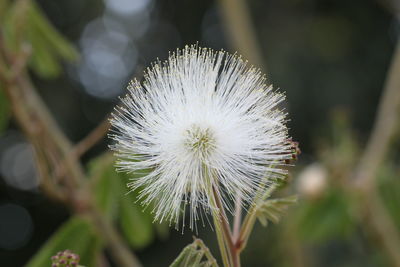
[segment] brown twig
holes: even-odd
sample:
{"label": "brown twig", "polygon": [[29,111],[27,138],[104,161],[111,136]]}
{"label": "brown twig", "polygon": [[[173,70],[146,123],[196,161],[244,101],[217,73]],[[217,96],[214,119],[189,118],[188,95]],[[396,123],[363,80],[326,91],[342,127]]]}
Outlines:
{"label": "brown twig", "polygon": [[107,241],[110,252],[113,256],[113,258],[116,262],[117,266],[134,267],[140,267],[141,265],[139,261],[136,256],[132,253],[124,243],[123,239],[115,229],[112,224],[110,224],[98,210],[93,206],[88,212],[94,224],[97,228],[99,232]]}
{"label": "brown twig", "polygon": [[51,176],[49,171],[50,167],[48,163],[45,159],[46,159],[45,152],[39,148],[41,144],[34,144],[35,150],[34,148],[36,165],[39,176],[41,188],[45,191],[46,195],[55,200],[64,203],[68,202],[65,197],[66,195],[58,185],[54,182]]}
{"label": "brown twig", "polygon": [[394,53],[392,62],[388,73],[380,103],[379,104],[373,128],[365,150],[360,160],[356,173],[356,180],[357,186],[363,187],[365,190],[369,190],[368,188],[374,186],[374,179],[380,165],[383,161],[390,147],[392,141],[400,122],[399,120],[400,106],[400,42],[396,48]]}
{"label": "brown twig", "polygon": [[[34,108],[26,103],[26,98],[21,95],[20,97],[13,99],[12,104],[13,107],[18,120],[22,128],[30,140],[39,140],[44,138],[55,145],[59,151],[52,151],[56,154],[59,154],[59,158],[65,158],[66,170],[67,170],[63,180],[66,182],[68,190],[68,203],[72,204],[72,208],[76,208],[80,209],[82,205],[87,207],[87,204],[82,204],[79,199],[75,198],[79,186],[85,178],[80,166],[76,159],[68,155],[70,150],[67,148],[70,147],[65,139],[61,136],[56,137],[55,134],[57,132],[56,128],[50,128],[51,122],[45,119],[48,116],[40,116],[37,112],[41,108]],[[125,253],[129,250],[120,238],[115,237],[114,230],[111,230],[111,226],[106,222],[104,218],[100,216],[95,217],[96,226],[99,228],[99,232],[103,234],[108,244],[110,251],[119,264],[119,266],[140,266],[131,253]],[[30,116],[25,109],[28,106],[30,110]],[[15,88],[11,89],[7,91],[13,95],[14,93],[9,92],[10,90],[17,91]],[[39,102],[35,102],[34,106],[40,106]],[[98,214],[92,212],[88,214],[93,216]],[[41,125],[40,130],[37,130],[37,125]],[[46,158],[41,158],[40,161],[46,161]],[[31,120],[32,116],[34,116],[36,120]],[[36,151],[40,151],[40,148],[36,147]],[[37,154],[38,158],[39,157],[44,155]],[[42,107],[42,113],[44,110],[42,105]],[[30,93],[31,97],[34,94]],[[23,84],[27,84],[25,81]],[[90,194],[90,192],[85,193]]]}
{"label": "brown twig", "polygon": [[376,238],[380,243],[392,262],[393,266],[400,267],[400,238],[399,231],[393,220],[387,210],[382,198],[376,190],[368,192],[368,196],[364,196],[364,218],[366,222],[366,226],[371,228],[372,232],[375,234]]}
{"label": "brown twig", "polygon": [[71,153],[72,153],[74,157],[79,158],[84,154],[93,146],[103,138],[104,138],[110,127],[109,117],[106,117],[103,121],[84,138],[78,143],[74,146]]}
{"label": "brown twig", "polygon": [[[26,75],[22,75],[17,80],[15,85],[8,84],[5,88],[10,100],[14,115],[28,138],[35,147],[37,159],[42,163],[43,178],[46,178],[46,189],[51,189],[48,177],[53,175],[47,171],[49,171],[45,165],[48,160],[52,161],[50,154],[56,155],[60,162],[65,162],[65,173],[62,180],[66,186],[66,196],[58,196],[59,192],[51,191],[52,193],[57,194],[57,198],[64,201],[74,209],[81,210],[83,205],[86,209],[90,204],[82,202],[76,193],[80,192],[80,188],[86,179],[81,166],[75,157],[70,157],[71,146],[59,130],[50,116],[47,110],[34,91],[30,84]],[[121,238],[117,238],[112,234],[116,230],[110,230],[111,227],[104,217],[96,216],[93,221],[96,222],[96,226],[104,236],[111,253],[118,263],[119,266],[140,266],[135,259],[132,253],[125,253],[129,250]],[[38,139],[47,143],[45,153],[40,152],[42,147],[37,145]],[[92,193],[88,190],[85,194],[91,195]],[[97,214],[93,212],[88,213],[92,216]]]}
{"label": "brown twig", "polygon": [[[93,202],[92,192],[88,189],[86,176],[78,158],[71,153],[72,146],[51,115],[46,106],[38,95],[27,73],[26,63],[29,56],[20,44],[20,49],[17,53],[8,51],[3,44],[2,34],[0,30],[0,61],[1,71],[0,80],[11,105],[13,115],[35,150],[36,159],[45,191],[53,197],[69,205],[74,212],[85,212],[90,216],[98,231],[104,238],[112,256],[119,266],[141,266],[112,225],[102,216],[97,211]],[[82,145],[79,149],[80,153],[84,153],[87,145]],[[58,165],[62,165],[64,171],[58,172]]]}
{"label": "brown twig", "polygon": [[400,120],[399,116],[400,110],[400,41],[396,47],[391,65],[388,74],[372,131],[365,150],[361,157],[360,161],[355,173],[355,187],[361,194],[364,206],[363,210],[366,217],[374,231],[379,234],[383,246],[387,252],[395,266],[400,266],[400,234],[385,206],[377,188],[376,179],[377,173],[389,150],[393,139],[399,126]]}

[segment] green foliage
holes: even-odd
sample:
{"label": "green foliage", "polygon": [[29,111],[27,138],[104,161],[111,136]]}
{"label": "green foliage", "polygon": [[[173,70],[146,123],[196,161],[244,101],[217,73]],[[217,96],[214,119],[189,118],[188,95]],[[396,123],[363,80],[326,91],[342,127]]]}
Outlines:
{"label": "green foliage", "polygon": [[5,16],[6,12],[9,8],[9,1],[5,0],[1,0],[0,3],[0,20],[2,23],[1,18],[3,18]]}
{"label": "green foliage", "polygon": [[152,219],[149,213],[141,212],[141,207],[133,201],[131,196],[122,195],[120,202],[120,217],[119,221],[122,231],[130,245],[134,248],[142,248],[150,244],[153,240],[156,233],[152,223]]}
{"label": "green foliage", "polygon": [[151,244],[156,236],[163,239],[168,238],[169,228],[167,224],[153,223],[153,217],[150,212],[151,206],[143,212],[143,207],[137,201],[137,194],[133,192],[128,193],[125,183],[130,178],[139,178],[143,174],[131,174],[129,175],[121,173],[115,171],[114,163],[115,159],[110,153],[105,153],[89,163],[89,169],[93,184],[97,205],[105,215],[112,221],[118,223],[124,236],[132,248],[141,249]]}
{"label": "green foliage", "polygon": [[340,238],[346,238],[353,232],[355,225],[351,211],[351,204],[354,199],[351,199],[341,191],[333,189],[325,194],[321,199],[315,200],[303,200],[296,211],[295,218],[295,223],[298,227],[299,235],[303,240],[314,242],[320,242]]}
{"label": "green foliage", "polygon": [[329,132],[330,136],[329,140],[325,140],[319,146],[323,148],[319,152],[320,162],[327,170],[329,174],[327,181],[328,185],[326,191],[321,192],[321,196],[317,198],[311,197],[302,200],[295,213],[293,222],[299,231],[299,235],[303,240],[313,242],[325,242],[329,240],[348,238],[353,232],[356,226],[356,221],[352,214],[354,206],[358,200],[355,195],[351,195],[343,189],[343,185],[347,182],[348,177],[352,172],[358,160],[358,147],[351,129],[347,114],[342,111],[336,111],[333,115],[332,125]]}
{"label": "green foliage", "polygon": [[107,154],[105,155],[93,160],[89,164],[89,174],[92,178],[93,186],[95,193],[95,199],[98,206],[105,216],[114,221],[118,213],[119,199],[120,199],[119,195],[124,194],[121,189],[121,179],[112,167],[113,162],[113,158],[111,154]]}
{"label": "green foliage", "polygon": [[263,226],[267,226],[268,222],[268,220],[276,224],[278,223],[289,207],[293,204],[297,202],[297,196],[290,196],[285,198],[273,199],[267,200],[260,204],[256,211],[257,213],[257,217],[260,222]]}
{"label": "green foliage", "polygon": [[101,242],[91,225],[86,219],[75,216],[70,219],[60,227],[57,231],[34,256],[26,266],[29,267],[37,267],[50,266],[51,262],[51,257],[64,250],[69,249],[80,256],[80,264],[87,266],[96,266],[96,257],[101,250]]}
{"label": "green foliage", "polygon": [[399,169],[390,164],[385,164],[380,170],[378,177],[378,182],[379,190],[384,201],[386,207],[393,218],[399,229],[400,229],[400,193],[399,195],[400,188]]}
{"label": "green foliage", "polygon": [[[24,49],[30,48],[32,50],[30,59],[28,65],[39,75],[46,78],[51,78],[60,74],[62,70],[60,60],[76,60],[78,56],[77,51],[69,43],[51,24],[34,1],[14,1],[10,8],[3,8],[1,12],[5,14],[1,20],[4,37],[4,43],[7,50],[13,54],[18,55]],[[5,5],[10,5],[8,1],[3,1]]]}
{"label": "green foliage", "polygon": [[193,243],[185,247],[179,255],[169,267],[191,267],[210,266],[214,267],[218,266],[215,258],[211,255],[209,250],[200,239],[196,239]]}
{"label": "green foliage", "polygon": [[346,113],[342,111],[336,111],[333,115],[332,124],[329,132],[330,136],[328,140],[321,141],[319,155],[321,163],[326,166],[331,174],[335,176],[335,179],[339,179],[339,177],[348,177],[349,172],[353,171],[354,166],[358,163],[360,153],[358,144],[350,126],[351,124]]}

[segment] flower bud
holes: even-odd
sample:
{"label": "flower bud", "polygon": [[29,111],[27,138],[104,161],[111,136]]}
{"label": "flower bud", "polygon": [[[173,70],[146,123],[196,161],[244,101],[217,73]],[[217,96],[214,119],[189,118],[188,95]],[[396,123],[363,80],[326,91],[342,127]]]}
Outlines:
{"label": "flower bud", "polygon": [[52,265],[50,266],[55,267],[63,267],[78,266],[80,257],[76,254],[69,250],[65,250],[65,251],[58,252],[56,255],[51,257]]}

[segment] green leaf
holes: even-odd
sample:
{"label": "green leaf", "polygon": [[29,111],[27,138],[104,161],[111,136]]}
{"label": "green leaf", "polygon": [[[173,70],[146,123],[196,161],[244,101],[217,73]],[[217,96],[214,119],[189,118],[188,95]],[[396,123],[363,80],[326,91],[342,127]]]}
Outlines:
{"label": "green leaf", "polygon": [[78,59],[78,52],[52,25],[34,1],[14,1],[12,7],[8,8],[4,17],[2,27],[4,35],[5,47],[10,54],[18,55],[21,51],[22,47],[27,45],[31,47],[32,53],[28,63],[29,67],[39,75],[45,78],[51,78],[59,75],[62,69],[61,60],[72,61]]}
{"label": "green leaf", "polygon": [[207,266],[211,266],[216,267],[218,265],[215,259],[211,254],[209,250],[200,239],[195,239],[193,243],[185,247],[179,255],[169,267],[188,267]]}
{"label": "green leaf", "polygon": [[96,257],[101,250],[101,243],[99,238],[92,227],[92,226],[86,219],[75,216],[70,219],[65,223],[58,230],[33,257],[26,266],[29,267],[36,267],[51,266],[51,257],[61,251],[68,249],[80,256],[80,264],[86,266],[96,266]]}
{"label": "green leaf", "polygon": [[163,223],[153,222],[153,217],[150,211],[152,207],[148,207],[145,211],[142,211],[143,207],[137,202],[137,194],[133,192],[128,193],[128,189],[124,184],[130,178],[139,178],[149,171],[144,171],[127,175],[125,174],[116,172],[114,167],[115,159],[111,153],[105,153],[89,163],[89,173],[92,180],[96,203],[102,212],[112,221],[118,222],[124,236],[133,249],[141,249],[147,246],[153,242],[156,236],[162,239],[167,239],[169,232],[169,227],[167,223]]}
{"label": "green leaf", "polygon": [[297,202],[297,196],[289,196],[289,197],[267,200],[260,204],[257,209],[256,214],[257,212],[257,217],[263,226],[267,226],[268,222],[268,220],[276,224],[280,221],[281,218],[285,213],[288,208],[288,207]]}
{"label": "green leaf", "polygon": [[153,226],[151,216],[147,213],[142,212],[140,207],[133,199],[130,195],[121,195],[120,202],[120,218],[119,220],[122,231],[128,242],[133,248],[140,249],[145,247],[151,243],[154,239],[155,235],[155,230]]}
{"label": "green leaf", "polygon": [[100,209],[106,216],[112,220],[119,214],[117,212],[119,204],[118,199],[118,194],[121,194],[121,191],[119,191],[119,177],[115,175],[115,173],[109,170],[103,172],[98,182],[95,186],[96,193],[95,194],[97,204]]}
{"label": "green leaf", "polygon": [[[122,210],[126,208],[128,209],[132,209],[132,211],[126,214],[132,213],[141,218],[142,219],[137,219],[138,221],[137,223],[149,225],[152,232],[151,236],[148,236],[148,239],[142,239],[148,241],[143,243],[143,247],[152,242],[156,233],[160,239],[167,239],[169,235],[169,224],[165,221],[161,223],[155,221],[152,213],[153,207],[152,203],[146,208],[139,204],[137,191],[127,193],[127,189],[128,188],[124,187],[120,190],[125,194],[120,196],[122,197],[120,206]],[[120,181],[129,179],[127,177],[138,179],[150,171],[151,170],[144,170],[134,174],[127,175],[121,174],[122,178]],[[120,218],[122,221],[124,217],[122,211]],[[128,232],[124,232],[125,235],[130,233]],[[134,248],[136,246],[132,244]],[[144,232],[142,235],[146,234]]]}
{"label": "green leaf", "polygon": [[92,179],[95,198],[97,205],[100,209],[111,221],[115,220],[118,215],[119,204],[120,195],[124,194],[121,189],[122,183],[122,179],[114,169],[113,165],[114,163],[114,156],[110,153],[106,153],[93,160],[89,163],[89,174]]}
{"label": "green leaf", "polygon": [[124,236],[133,249],[141,249],[147,246],[153,242],[156,235],[162,239],[167,239],[169,232],[169,226],[165,223],[161,223],[153,222],[153,217],[150,213],[151,207],[142,212],[143,207],[137,202],[137,196],[134,191],[127,194],[128,190],[124,183],[130,178],[140,178],[150,170],[127,175],[125,174],[116,172],[114,167],[115,159],[111,153],[105,153],[89,163],[89,171],[95,193],[96,203],[103,213],[112,220],[118,222]]}
{"label": "green leaf", "polygon": [[51,24],[36,4],[32,2],[31,7],[29,8],[27,13],[29,26],[28,29],[28,34],[33,50],[31,61],[33,69],[41,76],[49,78],[57,76],[61,71],[60,60],[73,61],[78,58],[78,54],[76,50]]}

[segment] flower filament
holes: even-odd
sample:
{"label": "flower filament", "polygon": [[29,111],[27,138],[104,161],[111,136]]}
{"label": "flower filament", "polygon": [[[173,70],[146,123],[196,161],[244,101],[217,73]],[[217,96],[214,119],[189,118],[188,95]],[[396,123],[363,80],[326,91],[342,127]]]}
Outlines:
{"label": "flower filament", "polygon": [[192,125],[190,129],[186,130],[186,138],[184,144],[187,149],[191,152],[198,156],[200,160],[204,160],[215,150],[216,146],[216,141],[213,133],[210,128],[202,128],[196,125]]}

